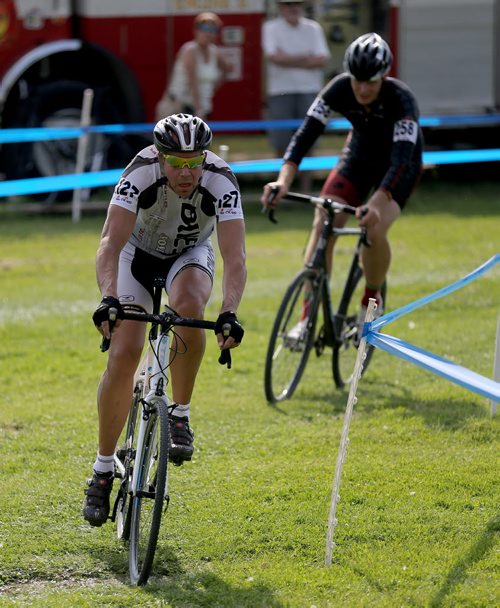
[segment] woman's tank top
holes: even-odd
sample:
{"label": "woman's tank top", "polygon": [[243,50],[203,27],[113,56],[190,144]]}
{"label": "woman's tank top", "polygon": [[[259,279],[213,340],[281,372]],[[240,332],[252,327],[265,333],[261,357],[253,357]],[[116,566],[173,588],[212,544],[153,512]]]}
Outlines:
{"label": "woman's tank top", "polygon": [[189,41],[183,45],[179,51],[175,62],[169,87],[169,94],[174,98],[189,106],[193,106],[193,99],[189,84],[186,70],[182,59],[186,51],[194,46],[196,55],[196,75],[198,82],[201,109],[206,116],[212,111],[212,101],[216,84],[220,77],[220,72],[217,59],[218,50],[216,45],[210,44],[208,48],[208,61],[205,61],[203,53],[195,41]]}

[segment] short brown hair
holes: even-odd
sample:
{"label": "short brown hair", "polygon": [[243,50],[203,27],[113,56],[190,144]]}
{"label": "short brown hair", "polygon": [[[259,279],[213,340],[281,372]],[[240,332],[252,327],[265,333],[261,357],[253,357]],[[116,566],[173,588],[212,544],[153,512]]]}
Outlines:
{"label": "short brown hair", "polygon": [[200,24],[208,22],[213,23],[219,28],[223,27],[222,26],[222,21],[218,15],[212,12],[204,12],[200,13],[195,17],[194,22],[195,27]]}

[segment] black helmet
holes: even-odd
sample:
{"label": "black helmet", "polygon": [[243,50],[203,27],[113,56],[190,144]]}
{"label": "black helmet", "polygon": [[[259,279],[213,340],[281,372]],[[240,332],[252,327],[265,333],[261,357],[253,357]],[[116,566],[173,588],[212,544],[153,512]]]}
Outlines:
{"label": "black helmet", "polygon": [[388,44],[377,33],[367,33],[357,38],[347,49],[344,58],[344,70],[357,80],[364,81],[376,80],[386,75],[390,69],[392,62],[392,54]]}
{"label": "black helmet", "polygon": [[160,153],[167,154],[178,152],[201,151],[209,147],[212,140],[212,132],[208,125],[200,118],[189,114],[180,113],[172,115],[160,120],[155,126],[153,133],[154,144]]}

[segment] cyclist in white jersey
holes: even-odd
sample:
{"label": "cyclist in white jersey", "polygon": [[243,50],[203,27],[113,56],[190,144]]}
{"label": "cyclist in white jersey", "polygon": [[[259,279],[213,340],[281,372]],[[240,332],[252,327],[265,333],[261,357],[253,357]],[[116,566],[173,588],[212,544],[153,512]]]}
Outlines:
{"label": "cyclist in white jersey", "polygon": [[[92,525],[100,526],[107,520],[114,468],[113,455],[128,414],[134,374],[139,362],[145,339],[145,324],[122,320],[124,306],[133,306],[152,312],[153,279],[164,276],[169,304],[179,315],[201,319],[212,290],[214,274],[214,256],[210,237],[215,228],[223,264],[222,301],[215,331],[220,349],[234,348],[240,344],[244,332],[235,315],[246,283],[245,232],[240,192],[236,178],[227,163],[209,150],[212,134],[207,124],[198,117],[179,113],[160,120],[154,128],[154,144],[140,151],[125,169],[113,193],[97,254],[96,272],[102,300],[93,316],[94,323],[103,336],[110,338],[109,309],[114,307],[118,312],[106,368],[98,388],[99,446],[92,479],[88,482],[83,509],[84,518]],[[173,359],[171,365],[172,398],[175,406],[171,416],[171,441],[170,456],[177,462],[191,459],[193,451],[193,433],[189,423],[191,397],[205,348],[205,331],[180,327],[175,330],[187,347],[184,354]],[[230,336],[224,338],[222,328],[226,323],[231,326]]]}

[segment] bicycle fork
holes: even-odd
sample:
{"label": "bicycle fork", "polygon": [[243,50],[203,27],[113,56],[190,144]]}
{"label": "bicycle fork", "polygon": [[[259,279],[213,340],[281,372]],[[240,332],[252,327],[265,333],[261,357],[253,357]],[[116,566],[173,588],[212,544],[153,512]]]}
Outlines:
{"label": "bicycle fork", "polygon": [[[166,367],[168,360],[170,344],[169,333],[159,332],[156,337],[153,352],[149,352],[146,361],[144,385],[146,391],[149,386],[149,390],[146,395],[141,401],[142,409],[137,436],[136,459],[142,454],[147,436],[146,438],[147,427],[151,413],[154,409],[164,408],[167,410],[169,404],[165,389],[167,382]],[[144,492],[140,486],[143,485],[139,478],[140,471],[138,466],[134,466],[132,474],[132,479],[129,494],[133,497],[140,495],[150,497],[148,492]],[[164,498],[166,499],[168,495],[168,476],[165,488]],[[155,446],[150,446],[150,449],[155,449]]]}

